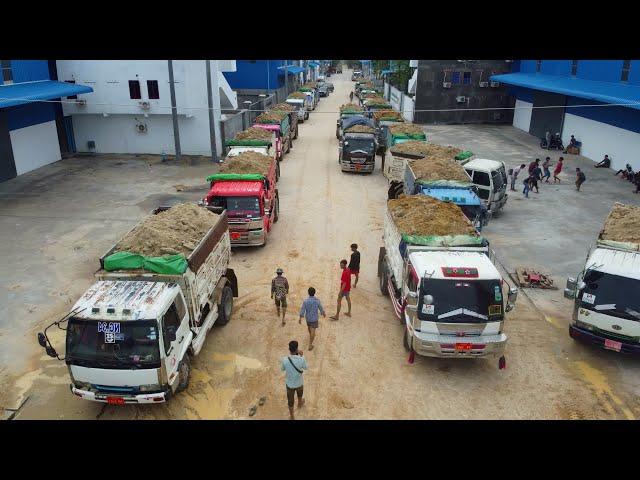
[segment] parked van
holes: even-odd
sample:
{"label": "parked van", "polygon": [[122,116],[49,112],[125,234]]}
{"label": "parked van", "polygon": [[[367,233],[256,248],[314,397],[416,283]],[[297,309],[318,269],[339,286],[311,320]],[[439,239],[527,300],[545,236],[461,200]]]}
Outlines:
{"label": "parked van", "polygon": [[477,158],[464,163],[462,162],[467,173],[470,177],[473,184],[477,186],[479,196],[485,203],[489,211],[493,214],[497,213],[506,203],[508,194],[506,192],[508,183],[507,179],[506,170],[504,162],[487,159]]}

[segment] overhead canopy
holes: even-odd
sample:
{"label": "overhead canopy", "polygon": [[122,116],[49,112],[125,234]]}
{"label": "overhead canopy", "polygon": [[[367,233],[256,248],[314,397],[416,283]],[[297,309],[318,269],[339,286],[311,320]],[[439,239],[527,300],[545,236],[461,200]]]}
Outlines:
{"label": "overhead canopy", "polygon": [[93,92],[92,88],[87,86],[49,80],[0,85],[0,108],[4,108],[16,106],[42,100],[48,100],[80,94]]}
{"label": "overhead canopy", "polygon": [[491,75],[490,80],[510,85],[534,89],[602,102],[612,104],[628,104],[629,108],[640,109],[640,86],[628,84],[588,80],[572,77],[567,77],[534,73],[512,73],[506,74]]}
{"label": "overhead canopy", "polygon": [[290,74],[298,74],[304,72],[305,70],[304,68],[299,66],[293,65],[289,65],[287,66],[282,66],[277,68],[282,71],[278,73],[283,74],[285,69]]}
{"label": "overhead canopy", "polygon": [[317,62],[308,62],[309,66],[314,67],[318,67],[321,65]]}

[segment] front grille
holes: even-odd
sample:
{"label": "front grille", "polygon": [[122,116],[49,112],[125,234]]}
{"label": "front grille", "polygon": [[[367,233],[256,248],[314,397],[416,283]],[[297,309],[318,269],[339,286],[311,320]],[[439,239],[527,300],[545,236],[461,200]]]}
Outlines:
{"label": "front grille", "polygon": [[612,340],[624,342],[629,343],[638,343],[639,341],[638,337],[633,337],[614,333],[600,329],[594,326],[592,332],[598,335],[598,336]]}

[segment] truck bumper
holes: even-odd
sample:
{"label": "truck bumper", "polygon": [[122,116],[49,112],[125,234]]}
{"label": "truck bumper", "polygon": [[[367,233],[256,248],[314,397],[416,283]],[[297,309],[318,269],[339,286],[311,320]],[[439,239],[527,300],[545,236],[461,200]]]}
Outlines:
{"label": "truck bumper", "polygon": [[350,171],[348,172],[368,173],[374,171],[375,165],[373,164],[367,164],[363,163],[361,164],[357,164],[349,162],[340,162],[342,172]]}
{"label": "truck bumper", "polygon": [[136,395],[126,395],[99,393],[79,389],[71,385],[70,385],[71,392],[75,395],[86,400],[103,403],[120,404],[140,404],[163,403],[167,401],[170,395],[168,390],[157,393],[142,394]]}
{"label": "truck bumper", "polygon": [[[507,340],[507,336],[505,334],[464,337],[448,336],[433,334],[427,334],[413,331],[412,334],[412,342],[413,350],[420,355],[432,357],[447,358],[453,357],[458,358],[479,358],[493,356],[502,356],[504,352]],[[455,344],[471,344],[471,349],[457,349]]]}
{"label": "truck bumper", "polygon": [[230,238],[231,246],[259,246],[263,245],[266,241],[266,233],[264,229],[258,229],[254,230],[230,230]]}
{"label": "truck bumper", "polygon": [[625,342],[621,342],[618,340],[614,340],[620,348],[619,350],[608,345],[607,340],[611,341],[613,339],[609,339],[594,332],[578,327],[574,324],[569,325],[569,334],[571,338],[590,344],[603,349],[615,351],[623,354],[636,355],[640,355],[640,344],[637,344]]}

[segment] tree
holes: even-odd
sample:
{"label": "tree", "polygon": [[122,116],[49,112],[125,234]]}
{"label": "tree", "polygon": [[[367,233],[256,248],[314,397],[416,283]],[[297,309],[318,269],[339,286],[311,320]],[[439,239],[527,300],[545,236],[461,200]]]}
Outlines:
{"label": "tree", "polygon": [[413,74],[412,68],[409,66],[411,61],[407,60],[394,60],[395,67],[395,71],[388,76],[387,79],[388,83],[389,83],[403,92],[408,94],[408,82]]}

